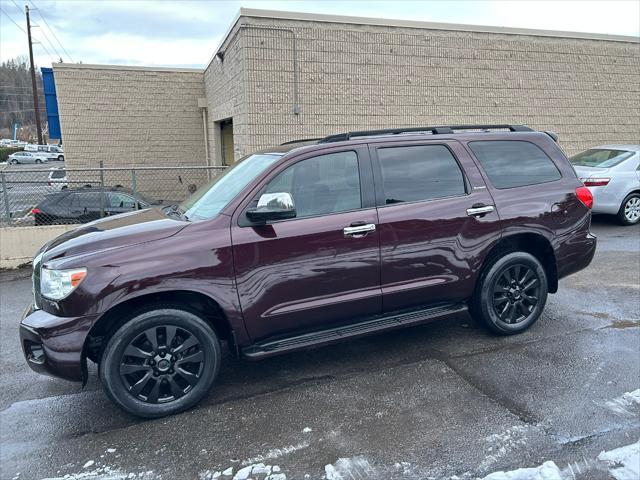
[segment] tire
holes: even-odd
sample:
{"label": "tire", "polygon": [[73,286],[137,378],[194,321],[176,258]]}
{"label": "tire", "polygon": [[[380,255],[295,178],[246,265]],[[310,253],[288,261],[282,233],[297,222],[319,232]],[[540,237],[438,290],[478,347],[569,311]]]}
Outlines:
{"label": "tire", "polygon": [[14,159],[9,162],[9,163],[13,165],[15,165],[19,163],[17,160]]}
{"label": "tire", "polygon": [[502,335],[510,335],[520,333],[528,329],[538,320],[545,306],[548,292],[548,285],[547,278],[544,268],[535,256],[525,252],[513,252],[498,256],[494,256],[483,270],[478,282],[472,302],[471,309],[472,314],[493,332]]}
{"label": "tire", "polygon": [[57,158],[58,161],[64,161],[64,157],[63,155],[59,155]]}
{"label": "tire", "polygon": [[41,164],[42,162],[42,160],[38,159],[36,159],[35,162],[37,164]]}
{"label": "tire", "polygon": [[[217,335],[205,321],[192,313],[169,306],[164,306],[135,315],[115,331],[106,344],[99,363],[99,376],[104,389],[113,402],[126,412],[142,418],[157,418],[187,410],[200,401],[209,391],[218,373],[221,360],[221,350]],[[155,334],[155,346],[151,343]],[[172,340],[166,341],[170,335]]]}
{"label": "tire", "polygon": [[623,225],[628,226],[638,224],[640,221],[640,193],[632,193],[623,200],[617,216],[619,222]]}

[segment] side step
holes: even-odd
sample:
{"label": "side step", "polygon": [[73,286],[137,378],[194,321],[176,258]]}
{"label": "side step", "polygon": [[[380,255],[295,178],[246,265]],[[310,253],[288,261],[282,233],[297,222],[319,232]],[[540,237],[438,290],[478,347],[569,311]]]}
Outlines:
{"label": "side step", "polygon": [[465,312],[469,309],[465,303],[458,303],[434,306],[429,308],[394,314],[389,316],[378,317],[358,323],[343,325],[324,330],[316,331],[285,338],[275,339],[268,339],[245,348],[241,352],[244,357],[250,359],[258,359],[305,348],[306,347],[332,343],[348,338],[352,338],[369,334],[427,322],[448,316]]}

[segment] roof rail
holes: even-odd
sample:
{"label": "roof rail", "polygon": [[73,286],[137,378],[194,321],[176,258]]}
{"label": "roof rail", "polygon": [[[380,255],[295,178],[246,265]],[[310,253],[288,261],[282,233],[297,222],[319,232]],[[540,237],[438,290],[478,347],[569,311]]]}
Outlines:
{"label": "roof rail", "polygon": [[525,125],[490,124],[492,125],[463,125],[441,126],[413,127],[405,128],[385,129],[349,132],[338,134],[330,135],[319,140],[318,143],[329,143],[343,141],[358,137],[384,135],[391,135],[416,132],[429,132],[432,134],[453,134],[457,130],[486,130],[507,129],[512,132],[529,132],[534,130]]}
{"label": "roof rail", "polygon": [[285,142],[280,144],[280,146],[282,146],[294,144],[299,143],[310,142],[319,141],[323,139],[323,137],[319,137],[317,138],[310,138],[294,140]]}

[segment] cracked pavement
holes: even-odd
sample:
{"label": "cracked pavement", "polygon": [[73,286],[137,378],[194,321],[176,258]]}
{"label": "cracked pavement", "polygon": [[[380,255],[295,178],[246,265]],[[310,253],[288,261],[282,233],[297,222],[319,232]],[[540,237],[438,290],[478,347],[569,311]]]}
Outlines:
{"label": "cracked pavement", "polygon": [[[640,404],[622,395],[640,389],[640,226],[620,227],[605,218],[595,217],[592,230],[600,238],[596,255],[591,267],[561,281],[559,293],[550,296],[544,315],[528,332],[512,337],[493,337],[465,314],[453,319],[256,362],[237,360],[227,353],[216,386],[199,406],[186,413],[146,422],[126,415],[109,402],[97,381],[94,367],[87,387],[35,374],[24,363],[18,340],[18,320],[30,297],[29,270],[0,273],[1,304],[0,479],[38,479],[59,477],[116,479],[121,478],[167,479],[230,478],[243,467],[264,463],[275,478],[329,478],[342,468],[354,478],[478,478],[495,471],[538,466],[549,460],[571,471],[574,479],[611,478],[607,470],[588,467],[600,453],[636,442],[640,434]],[[261,479],[268,473],[255,471]]]}

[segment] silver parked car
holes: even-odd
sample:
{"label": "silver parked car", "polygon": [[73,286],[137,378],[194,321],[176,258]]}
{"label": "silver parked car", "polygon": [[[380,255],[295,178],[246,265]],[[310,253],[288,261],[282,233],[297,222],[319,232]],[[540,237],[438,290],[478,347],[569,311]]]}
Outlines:
{"label": "silver parked car", "polygon": [[570,160],[578,176],[591,191],[594,199],[593,212],[616,215],[623,225],[632,225],[640,222],[640,145],[603,145],[588,150],[571,157]]}
{"label": "silver parked car", "polygon": [[19,164],[34,163],[38,164],[50,161],[45,153],[39,152],[19,151],[8,156],[8,164]]}

